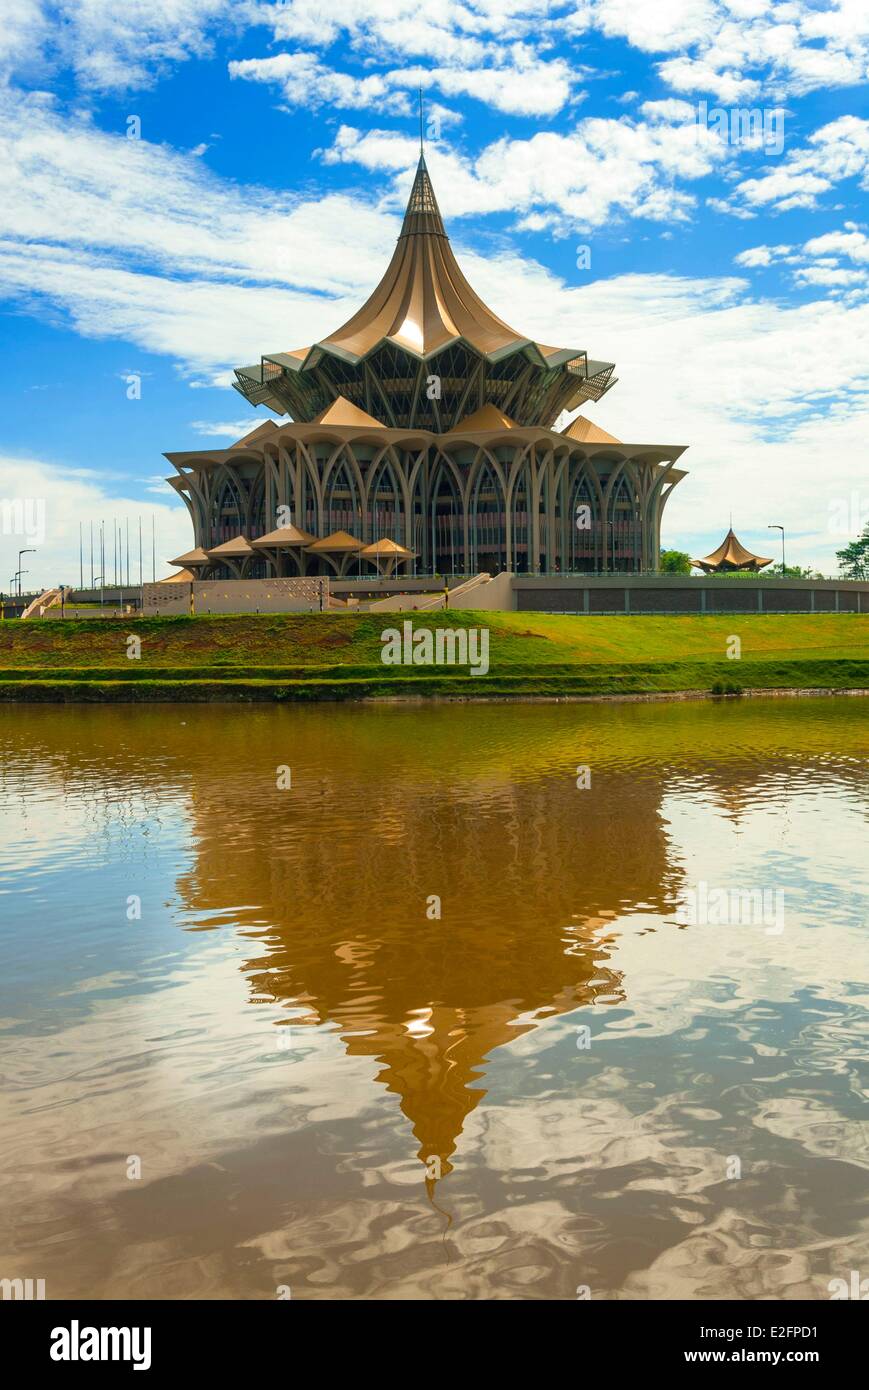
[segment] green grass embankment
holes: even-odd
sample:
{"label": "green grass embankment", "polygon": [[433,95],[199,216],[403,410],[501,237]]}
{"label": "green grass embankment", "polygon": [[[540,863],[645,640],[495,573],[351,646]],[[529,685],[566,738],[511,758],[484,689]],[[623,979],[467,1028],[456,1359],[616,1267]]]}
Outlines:
{"label": "green grass embankment", "polygon": [[[14,622],[0,623],[0,701],[304,700],[380,698],[503,698],[599,696],[762,689],[869,689],[869,621],[858,615],[565,616],[459,611],[429,614],[337,615],[261,615]],[[489,673],[471,676],[467,666],[385,666],[381,660],[381,633],[410,619],[415,629],[487,627],[489,634]],[[129,659],[127,638],[132,635],[141,641],[141,659]],[[735,636],[741,642],[741,659],[727,659],[728,645]]]}

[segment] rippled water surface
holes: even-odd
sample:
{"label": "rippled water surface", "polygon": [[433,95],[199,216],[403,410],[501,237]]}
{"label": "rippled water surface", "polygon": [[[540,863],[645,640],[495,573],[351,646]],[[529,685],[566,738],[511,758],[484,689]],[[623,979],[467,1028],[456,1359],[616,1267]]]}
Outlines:
{"label": "rippled water surface", "polygon": [[[866,1064],[869,702],[844,698],[613,706],[10,708],[2,713],[0,745],[0,1277],[46,1278],[47,1296],[272,1298],[282,1285],[296,1298],[576,1298],[578,1288],[601,1298],[828,1298],[828,1280],[868,1269]],[[734,912],[732,893],[766,893],[765,908]],[[727,895],[728,913],[690,911]]]}

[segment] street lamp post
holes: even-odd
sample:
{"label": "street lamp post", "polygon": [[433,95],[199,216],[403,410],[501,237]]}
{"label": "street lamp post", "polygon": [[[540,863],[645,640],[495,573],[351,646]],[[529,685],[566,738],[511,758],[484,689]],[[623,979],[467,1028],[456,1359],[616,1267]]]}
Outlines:
{"label": "street lamp post", "polygon": [[769,524],[767,529],[779,529],[782,534],[782,576],[784,579],[786,570],[785,559],[785,529],[783,525],[777,524]]}
{"label": "street lamp post", "polygon": [[[609,562],[610,573],[615,573],[616,569],[615,558],[615,522],[606,519],[604,524],[610,529]],[[606,572],[606,564],[603,571]]]}
{"label": "street lamp post", "polygon": [[27,571],[22,571],[20,567],[22,555],[26,553],[36,553],[34,548],[26,548],[28,549],[23,549],[18,552],[19,569],[18,572],[19,589],[18,591],[20,599],[21,596],[21,575]]}

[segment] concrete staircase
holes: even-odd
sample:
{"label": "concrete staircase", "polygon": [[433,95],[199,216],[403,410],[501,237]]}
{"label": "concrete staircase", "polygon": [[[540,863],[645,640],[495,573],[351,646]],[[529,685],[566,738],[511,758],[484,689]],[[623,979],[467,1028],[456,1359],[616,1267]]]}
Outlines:
{"label": "concrete staircase", "polygon": [[24,610],[20,615],[22,620],[34,617],[42,618],[46,610],[61,602],[61,589],[56,587],[45,591],[34,599]]}

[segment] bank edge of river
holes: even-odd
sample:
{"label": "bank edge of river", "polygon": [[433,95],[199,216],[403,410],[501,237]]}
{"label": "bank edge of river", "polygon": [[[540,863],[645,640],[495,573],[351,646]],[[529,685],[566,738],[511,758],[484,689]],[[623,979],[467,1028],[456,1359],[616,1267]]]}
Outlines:
{"label": "bank edge of river", "polygon": [[863,685],[738,685],[715,682],[707,688],[671,689],[551,689],[545,680],[525,683],[545,688],[475,688],[476,684],[463,680],[463,689],[456,689],[456,681],[403,682],[400,691],[394,683],[372,689],[373,682],[347,680],[335,683],[300,682],[289,685],[271,682],[227,681],[174,682],[167,681],[103,682],[77,681],[0,681],[0,704],[90,704],[333,703],[609,703],[789,697],[869,696],[869,676]]}

